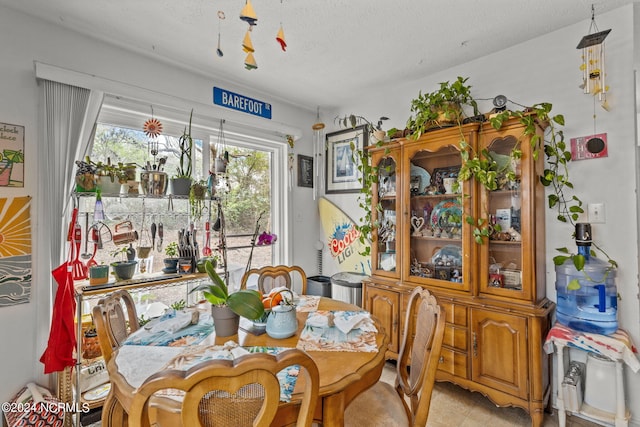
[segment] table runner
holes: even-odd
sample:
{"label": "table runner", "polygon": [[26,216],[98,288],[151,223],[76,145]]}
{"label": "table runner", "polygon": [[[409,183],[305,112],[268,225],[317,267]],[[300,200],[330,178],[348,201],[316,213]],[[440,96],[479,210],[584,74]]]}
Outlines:
{"label": "table runner", "polygon": [[627,332],[621,329],[610,335],[604,335],[577,331],[566,326],[556,323],[551,329],[548,334],[544,345],[545,353],[550,354],[554,352],[553,343],[558,343],[603,355],[613,360],[622,360],[632,369],[634,373],[640,371],[640,362],[636,355],[638,352],[631,340]]}

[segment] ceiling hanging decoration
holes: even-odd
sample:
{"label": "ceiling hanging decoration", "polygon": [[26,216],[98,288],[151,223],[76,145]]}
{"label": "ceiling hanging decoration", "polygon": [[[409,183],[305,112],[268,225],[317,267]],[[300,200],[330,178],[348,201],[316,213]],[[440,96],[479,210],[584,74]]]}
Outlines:
{"label": "ceiling hanging decoration", "polygon": [[245,69],[250,70],[257,69],[258,67],[255,59],[253,55],[255,51],[251,40],[250,33],[255,25],[257,25],[257,16],[251,4],[251,0],[247,0],[240,14],[240,19],[248,23],[249,27],[242,42],[243,51],[247,53],[244,63]]}
{"label": "ceiling hanging decoration", "polygon": [[246,53],[251,53],[255,51],[253,47],[253,46],[250,35],[250,31],[247,31],[246,33],[242,44],[243,50]]}
{"label": "ceiling hanging decoration", "polygon": [[219,21],[218,40],[216,52],[218,56],[219,57],[223,57],[223,52],[221,48],[221,22],[225,19],[225,15],[223,11],[219,10],[217,14]]}
{"label": "ceiling hanging decoration", "polygon": [[240,19],[248,23],[252,27],[256,25],[258,19],[250,0],[246,0],[245,6],[243,8],[240,14]]}
{"label": "ceiling hanging decoration", "polygon": [[151,118],[146,121],[143,125],[143,132],[150,138],[157,138],[161,134],[163,130],[163,126],[161,122],[153,117],[153,108],[151,105]]}
{"label": "ceiling hanging decoration", "polygon": [[245,69],[250,70],[259,68],[258,67],[254,57],[252,53],[248,53],[247,57],[245,59],[244,66],[245,64]]}
{"label": "ceiling hanging decoration", "polygon": [[[278,31],[276,36],[276,40],[280,45],[282,50],[285,51],[287,46],[285,39],[283,27],[282,23],[282,19],[281,17],[280,27]],[[283,0],[280,0],[281,6],[281,12],[282,10],[282,6]],[[281,15],[282,17],[282,12]]]}
{"label": "ceiling hanging decoration", "polygon": [[321,167],[322,157],[325,147],[325,136],[324,132],[325,124],[320,121],[319,110],[319,106],[317,109],[317,114],[316,123],[312,124],[313,136],[313,166],[314,172],[313,195],[313,199],[316,200],[318,193],[319,186],[324,182],[323,168]]}
{"label": "ceiling hanging decoration", "polygon": [[580,67],[582,74],[582,83],[580,86],[585,94],[591,94],[595,97],[597,95],[602,107],[607,111],[609,107],[606,100],[606,94],[609,90],[605,80],[606,76],[605,67],[605,48],[604,41],[611,30],[599,31],[595,21],[594,5],[591,5],[591,23],[589,29],[589,33],[583,37],[576,48],[582,50],[582,63]]}

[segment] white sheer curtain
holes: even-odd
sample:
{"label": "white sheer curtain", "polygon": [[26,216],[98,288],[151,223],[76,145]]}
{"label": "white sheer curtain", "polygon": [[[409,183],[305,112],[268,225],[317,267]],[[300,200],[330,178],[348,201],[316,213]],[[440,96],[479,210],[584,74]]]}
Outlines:
{"label": "white sheer curtain", "polygon": [[44,148],[39,151],[41,158],[40,193],[44,214],[41,224],[48,235],[46,241],[50,250],[49,271],[58,266],[63,259],[64,240],[67,232],[70,211],[73,206],[71,197],[75,184],[75,160],[84,158],[92,141],[96,121],[102,102],[104,93],[48,80],[41,80],[44,92],[43,103]]}

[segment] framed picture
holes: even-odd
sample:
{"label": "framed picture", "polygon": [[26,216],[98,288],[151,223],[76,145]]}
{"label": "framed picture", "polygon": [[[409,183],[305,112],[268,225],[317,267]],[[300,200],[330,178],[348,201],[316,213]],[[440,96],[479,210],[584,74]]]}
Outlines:
{"label": "framed picture", "polygon": [[354,128],[327,134],[326,138],[327,142],[326,163],[326,193],[347,193],[358,192],[362,189],[362,185],[360,181],[362,174],[359,168],[359,156],[354,154],[363,149],[368,145],[368,137],[365,131],[366,125]]}
{"label": "framed picture", "polygon": [[309,156],[303,155],[298,154],[298,186],[303,187],[308,187],[313,188],[313,157]]}

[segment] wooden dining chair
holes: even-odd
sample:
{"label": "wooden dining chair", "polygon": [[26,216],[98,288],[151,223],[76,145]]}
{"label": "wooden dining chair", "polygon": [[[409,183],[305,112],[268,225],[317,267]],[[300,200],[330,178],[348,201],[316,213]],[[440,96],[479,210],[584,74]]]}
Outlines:
{"label": "wooden dining chair", "polygon": [[272,289],[276,287],[285,286],[289,289],[304,295],[307,291],[307,277],[303,269],[297,266],[276,265],[278,266],[267,266],[257,269],[249,269],[243,276],[241,282],[241,288],[246,289],[247,283],[250,278],[255,275],[257,276],[257,282],[258,290],[264,294],[266,294]]}
{"label": "wooden dining chair", "polygon": [[[122,345],[128,336],[140,328],[134,301],[129,293],[125,290],[118,290],[100,299],[92,311],[93,319],[96,329],[101,350],[106,363],[111,359],[113,351]],[[124,311],[126,307],[126,318]]]}
{"label": "wooden dining chair", "polygon": [[[356,397],[345,409],[345,426],[389,426],[426,426],[432,393],[444,335],[445,321],[444,311],[438,304],[435,297],[427,290],[416,286],[410,297],[406,313],[404,333],[397,365],[397,374],[395,388],[387,383],[380,381],[370,388]],[[410,405],[406,402],[405,397],[409,399]]]}
{"label": "wooden dining chair", "polygon": [[162,420],[162,415],[154,406],[152,399],[159,397],[162,390],[180,390],[184,392],[180,407],[180,422],[171,422],[171,426],[228,426],[241,427],[248,426],[265,427],[270,426],[277,414],[280,403],[281,388],[277,375],[283,369],[290,368],[300,375],[298,381],[304,384],[302,398],[295,422],[298,427],[311,425],[318,398],[319,382],[318,368],[309,355],[299,349],[290,349],[275,355],[263,353],[248,354],[233,360],[211,360],[199,363],[187,370],[167,370],[159,372],[148,378],[136,391],[128,416],[129,426],[134,427],[146,425],[169,425]]}

